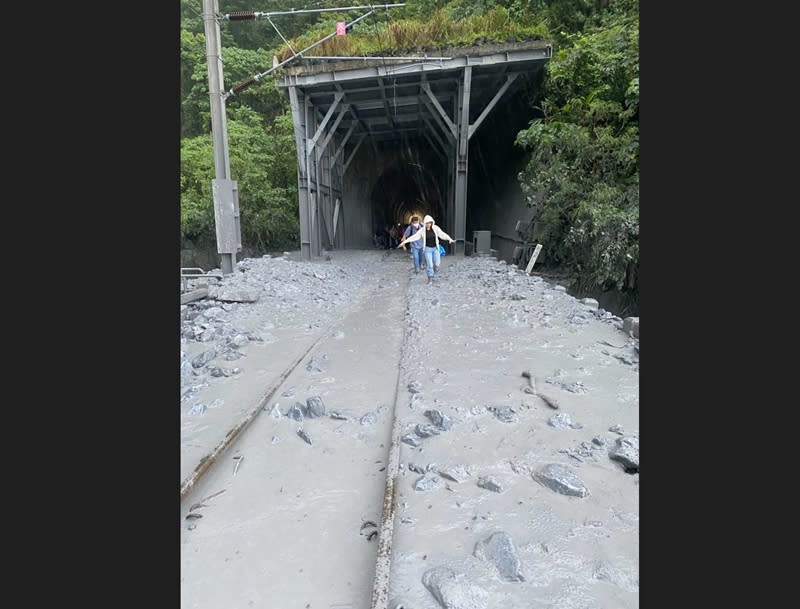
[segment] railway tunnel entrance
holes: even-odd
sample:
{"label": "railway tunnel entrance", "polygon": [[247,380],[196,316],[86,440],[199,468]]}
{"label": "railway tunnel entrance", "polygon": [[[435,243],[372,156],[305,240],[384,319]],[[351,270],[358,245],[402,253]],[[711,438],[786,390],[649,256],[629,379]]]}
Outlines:
{"label": "railway tunnel entrance", "polygon": [[[542,68],[551,55],[551,45],[542,41],[452,49],[448,56],[416,58],[391,57],[371,58],[303,58],[300,64],[288,69],[281,84],[288,90],[293,117],[298,163],[298,197],[302,255],[306,260],[320,255],[323,249],[372,248],[376,231],[395,224],[406,225],[412,215],[430,214],[456,241],[454,254],[469,253],[472,239],[466,229],[491,220],[493,211],[477,212],[467,204],[468,194],[483,191],[468,186],[470,148],[479,140],[473,138],[495,108],[503,107],[523,89],[536,84]],[[497,201],[478,203],[499,210],[509,206]],[[513,137],[502,145],[513,147]]]}
{"label": "railway tunnel entrance", "polygon": [[373,223],[376,232],[393,225],[400,225],[404,230],[414,215],[421,219],[428,213],[439,221],[443,218],[444,208],[444,176],[445,168],[430,157],[418,142],[407,142],[401,146],[398,159],[385,168],[376,181],[370,193],[370,205]]}

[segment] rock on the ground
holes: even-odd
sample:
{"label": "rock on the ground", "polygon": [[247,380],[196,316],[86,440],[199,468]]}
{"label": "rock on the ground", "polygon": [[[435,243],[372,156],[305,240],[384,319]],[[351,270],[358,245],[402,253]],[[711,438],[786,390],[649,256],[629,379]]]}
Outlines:
{"label": "rock on the ground", "polygon": [[515,410],[508,406],[490,406],[486,408],[493,412],[498,420],[508,423],[513,423],[518,421],[518,416]]}
{"label": "rock on the ground", "polygon": [[422,391],[422,385],[417,381],[411,381],[408,385],[408,389],[410,393],[414,394],[421,393]]}
{"label": "rock on the ground", "polygon": [[214,349],[210,349],[203,352],[198,355],[191,360],[191,363],[194,368],[201,368],[209,362],[216,356],[216,352]]}
{"label": "rock on the ground", "polygon": [[457,483],[461,483],[469,479],[471,475],[468,470],[464,465],[456,465],[440,469],[438,471],[441,476]]}
{"label": "rock on the ground", "polygon": [[313,396],[306,399],[306,416],[309,418],[316,418],[324,416],[326,413],[326,409],[320,396]]}
{"label": "rock on the ground", "polygon": [[625,436],[617,438],[615,447],[609,451],[609,457],[614,460],[618,461],[623,464],[627,473],[637,473],[639,470],[639,439],[635,436]]}
{"label": "rock on the ground", "polygon": [[443,609],[488,609],[488,602],[489,594],[485,589],[469,581],[465,574],[456,574],[451,568],[439,566],[425,572],[422,577],[422,583],[427,588]]}
{"label": "rock on the ground", "polygon": [[451,418],[437,409],[429,409],[424,412],[424,414],[435,426],[444,431],[449,430],[452,426],[453,422]]}
{"label": "rock on the ground", "polygon": [[521,568],[521,563],[512,540],[507,533],[500,531],[494,533],[487,538],[476,543],[473,554],[477,557],[488,562],[494,566],[502,578],[508,581],[525,581]]}
{"label": "rock on the ground", "polygon": [[438,485],[438,478],[427,476],[429,475],[423,475],[414,482],[413,486],[414,490],[419,491],[426,491],[435,489]]}
{"label": "rock on the ground", "polygon": [[586,306],[592,309],[598,309],[599,307],[599,303],[596,299],[590,298],[584,298],[579,301]]}
{"label": "rock on the ground", "polygon": [[564,495],[580,497],[586,497],[589,492],[582,480],[578,477],[570,467],[562,464],[549,464],[533,475],[536,481],[556,492]]}
{"label": "rock on the ground", "polygon": [[497,480],[490,476],[481,476],[477,482],[477,486],[495,492],[499,493],[503,491],[503,487]]}
{"label": "rock on the ground", "polygon": [[359,421],[361,425],[366,425],[364,426],[375,424],[377,421],[377,415],[373,412],[369,412],[362,416]]}
{"label": "rock on the ground", "polygon": [[424,438],[438,435],[442,432],[439,428],[432,425],[426,425],[416,424],[415,431],[418,436]]}
{"label": "rock on the ground", "polygon": [[568,413],[562,412],[549,418],[547,423],[552,427],[559,429],[581,429],[584,425],[572,421]]}
{"label": "rock on the ground", "polygon": [[194,405],[191,409],[189,413],[192,416],[199,416],[205,413],[207,409],[206,405],[202,403],[199,403]]}
{"label": "rock on the ground", "polygon": [[246,346],[250,341],[247,335],[241,334],[236,334],[232,340],[232,344],[238,347]]}
{"label": "rock on the ground", "polygon": [[403,436],[402,435],[401,442],[405,443],[413,447],[417,447],[421,445],[419,438],[415,435],[410,433]]}
{"label": "rock on the ground", "polygon": [[302,423],[306,415],[306,406],[300,402],[296,402],[289,410],[286,414],[286,416],[294,420]]}

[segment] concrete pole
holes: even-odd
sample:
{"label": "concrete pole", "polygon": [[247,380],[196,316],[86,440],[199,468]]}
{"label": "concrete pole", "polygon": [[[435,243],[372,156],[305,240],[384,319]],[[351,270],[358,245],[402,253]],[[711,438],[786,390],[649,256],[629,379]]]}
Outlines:
{"label": "concrete pole", "polygon": [[[219,25],[216,16],[219,11],[218,0],[203,0],[203,16],[205,37],[210,99],[212,136],[216,179],[230,180],[230,163],[228,149],[228,138],[225,107],[222,91],[223,79],[221,55],[221,38]],[[224,274],[232,274],[236,253],[219,252],[221,260],[221,268]],[[218,206],[217,199],[213,205]],[[218,217],[217,209],[214,217]],[[236,243],[238,239],[231,240]]]}

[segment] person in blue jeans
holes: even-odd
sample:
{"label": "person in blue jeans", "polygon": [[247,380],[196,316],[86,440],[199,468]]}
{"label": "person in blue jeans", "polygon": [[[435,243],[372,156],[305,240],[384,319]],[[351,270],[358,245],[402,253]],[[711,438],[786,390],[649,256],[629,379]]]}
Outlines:
{"label": "person in blue jeans", "polygon": [[[422,240],[418,240],[411,243],[410,247],[414,268],[414,272],[418,274],[423,261],[423,251],[424,245]],[[406,229],[401,238],[405,239],[419,231],[421,227],[418,216],[412,216],[410,225]],[[404,245],[401,247],[406,251],[406,246]]]}
{"label": "person in blue jeans", "polygon": [[430,215],[426,215],[423,220],[423,228],[419,230],[410,236],[402,239],[398,247],[402,247],[407,243],[412,243],[420,239],[424,244],[423,250],[426,262],[426,272],[428,279],[428,284],[433,283],[433,276],[439,269],[440,264],[439,239],[448,240],[451,244],[456,241],[435,224],[434,220]]}

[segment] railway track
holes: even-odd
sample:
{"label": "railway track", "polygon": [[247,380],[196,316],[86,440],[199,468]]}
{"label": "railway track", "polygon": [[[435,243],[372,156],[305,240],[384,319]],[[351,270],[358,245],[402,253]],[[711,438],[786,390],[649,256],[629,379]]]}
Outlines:
{"label": "railway track", "polygon": [[[373,281],[368,283],[343,318],[329,326],[266,387],[257,402],[181,483],[182,549],[182,607],[239,607],[229,592],[240,587],[267,590],[278,597],[266,606],[295,607],[321,607],[324,599],[338,598],[340,609],[387,608],[395,505],[394,492],[399,463],[399,430],[394,416],[400,379],[399,366],[404,335],[408,260],[385,258]],[[316,562],[316,566],[302,567],[278,585],[256,586],[252,569],[230,569],[230,555],[220,561],[219,549],[246,546],[251,535],[270,540],[268,546],[292,545],[289,553],[261,552],[246,553],[264,573],[277,573],[288,564]],[[297,594],[312,583],[306,580],[309,571],[320,576],[320,557],[339,553],[338,544],[356,546],[341,555],[350,583],[310,593],[307,602],[298,603]],[[284,414],[294,402],[303,402],[314,395],[321,396],[326,408],[325,417],[305,418],[300,423],[286,416],[277,419],[270,414],[275,403]],[[311,524],[311,510],[325,515]],[[312,442],[309,446],[297,433],[301,429]],[[312,528],[322,539],[307,536]],[[279,531],[269,523],[284,522]],[[331,414],[349,417],[342,421]],[[308,491],[309,485],[321,492]]]}

